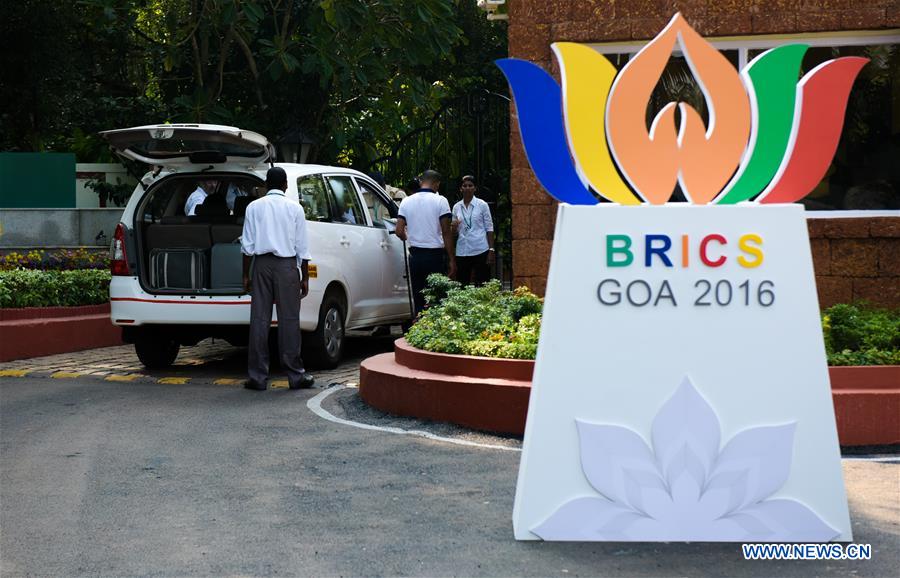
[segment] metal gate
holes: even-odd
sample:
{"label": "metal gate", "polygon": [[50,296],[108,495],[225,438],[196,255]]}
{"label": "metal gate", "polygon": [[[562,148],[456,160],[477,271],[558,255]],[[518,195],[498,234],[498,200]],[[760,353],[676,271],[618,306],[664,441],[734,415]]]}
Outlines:
{"label": "metal gate", "polygon": [[461,176],[472,174],[479,186],[478,196],[489,204],[494,219],[496,252],[495,275],[508,287],[511,283],[511,201],[510,196],[509,97],[485,90],[474,90],[465,95],[446,101],[429,123],[410,132],[398,140],[391,153],[370,163],[367,172],[378,171],[383,174],[387,183],[396,186],[407,183],[428,168],[435,169],[445,177],[440,190],[449,200],[451,205],[460,199],[459,188]]}

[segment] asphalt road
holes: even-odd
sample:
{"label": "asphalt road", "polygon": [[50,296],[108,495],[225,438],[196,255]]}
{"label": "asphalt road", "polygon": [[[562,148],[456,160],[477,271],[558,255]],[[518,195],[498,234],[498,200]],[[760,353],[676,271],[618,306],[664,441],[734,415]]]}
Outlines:
{"label": "asphalt road", "polygon": [[321,419],[305,406],[317,390],[250,392],[237,387],[208,384],[119,383],[83,378],[67,380],[24,377],[0,379],[0,572],[4,576],[158,575],[449,576],[848,576],[892,576],[900,565],[900,464],[844,461],[856,542],[873,545],[873,560],[853,562],[743,561],[738,544],[604,544],[520,543],[512,540],[511,515],[519,453],[475,448],[353,428]]}

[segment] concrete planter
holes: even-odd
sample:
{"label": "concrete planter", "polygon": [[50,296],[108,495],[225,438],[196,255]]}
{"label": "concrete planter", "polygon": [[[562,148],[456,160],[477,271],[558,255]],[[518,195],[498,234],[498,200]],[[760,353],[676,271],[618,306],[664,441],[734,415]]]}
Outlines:
{"label": "concrete planter", "polygon": [[[522,435],[524,431],[534,362],[526,360],[508,360],[436,353],[416,349],[400,338],[395,344],[395,352],[378,355],[364,361],[360,368],[360,396],[371,406],[392,414],[449,422],[484,431]],[[846,446],[900,444],[900,366],[869,366],[865,367],[829,367],[840,444]]]}
{"label": "concrete planter", "polygon": [[363,361],[360,367],[360,396],[371,406],[388,413],[454,423],[479,430],[510,434],[523,434],[534,362],[525,360],[502,360],[427,352],[412,347],[403,338],[395,341],[395,352],[377,355]]}
{"label": "concrete planter", "polygon": [[110,309],[108,304],[74,307],[63,307],[0,309],[0,362],[83,350],[122,344],[120,329],[110,322]]}

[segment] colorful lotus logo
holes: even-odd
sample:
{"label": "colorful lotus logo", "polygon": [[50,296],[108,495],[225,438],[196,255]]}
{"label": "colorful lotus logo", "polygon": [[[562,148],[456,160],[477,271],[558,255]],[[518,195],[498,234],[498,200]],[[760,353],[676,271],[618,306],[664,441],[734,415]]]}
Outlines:
{"label": "colorful lotus logo", "polygon": [[[667,203],[678,184],[689,201],[696,204],[730,204],[753,200],[760,203],[789,203],[803,198],[821,181],[837,149],[851,85],[867,59],[858,57],[837,58],[817,66],[798,81],[807,45],[784,45],[758,55],[739,75],[729,61],[678,15],[618,73],[604,56],[587,46],[571,43],[555,43],[552,48],[561,68],[562,89],[545,70],[529,62],[510,58],[498,61],[511,86],[518,113],[521,136],[531,166],[542,185],[555,199],[572,204],[597,204],[593,191],[610,201],[626,205]],[[645,115],[651,94],[677,41],[704,94],[709,111],[708,128],[697,111],[685,103],[669,103],[657,115],[648,130]],[[676,126],[675,106],[680,112],[680,124]]]}

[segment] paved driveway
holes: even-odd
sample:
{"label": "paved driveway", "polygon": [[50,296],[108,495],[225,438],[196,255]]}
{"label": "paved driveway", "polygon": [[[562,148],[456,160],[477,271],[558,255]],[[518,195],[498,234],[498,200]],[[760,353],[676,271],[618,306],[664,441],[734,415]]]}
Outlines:
{"label": "paved driveway", "polygon": [[[693,575],[766,576],[896,576],[900,535],[900,464],[844,461],[856,541],[874,545],[871,562],[744,562],[737,544],[599,544],[517,543],[512,538],[511,515],[519,453],[356,428],[324,419],[309,409],[308,401],[330,395],[322,407],[339,415],[342,408],[327,401],[343,397],[344,417],[377,420],[378,415],[353,414],[352,388],[334,395],[322,390],[250,392],[234,384],[217,383],[205,362],[176,368],[188,383],[159,383],[160,376],[139,377],[130,382],[108,381],[106,376],[0,378],[0,572],[5,576],[157,575],[452,576],[648,576]],[[111,368],[128,375],[128,367]]]}
{"label": "paved driveway", "polygon": [[[162,370],[148,370],[139,362],[132,345],[127,345],[0,363],[0,377],[51,377],[55,379],[94,378],[115,382],[153,382],[166,384],[213,383],[220,385],[237,385],[246,380],[247,348],[234,347],[222,340],[207,339],[192,347],[182,347],[173,367]],[[326,371],[311,369],[311,373],[317,378],[317,387],[323,387],[333,383],[358,382],[359,362],[370,355],[392,350],[394,336],[369,338],[348,338],[344,360],[339,367]],[[276,388],[287,388],[287,380],[275,366],[271,384]]]}

